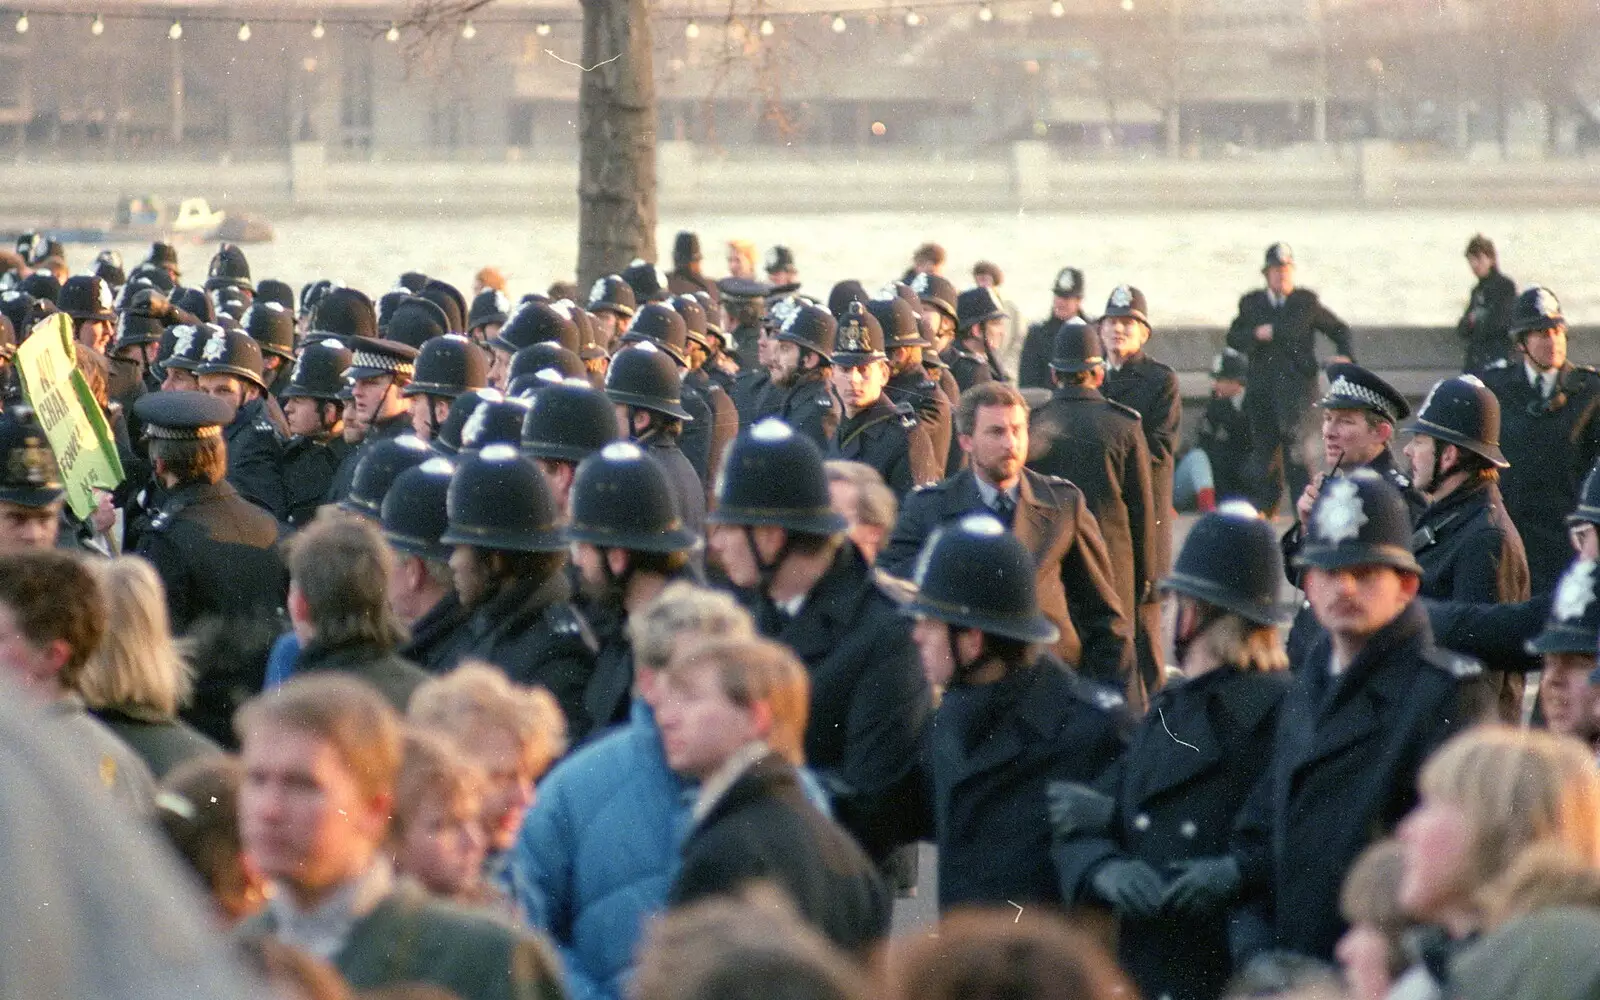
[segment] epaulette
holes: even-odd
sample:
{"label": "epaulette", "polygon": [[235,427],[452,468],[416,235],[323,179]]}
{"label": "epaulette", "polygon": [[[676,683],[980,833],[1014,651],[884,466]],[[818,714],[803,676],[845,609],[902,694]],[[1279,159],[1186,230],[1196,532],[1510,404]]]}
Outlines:
{"label": "epaulette", "polygon": [[145,531],[160,533],[170,526],[173,520],[172,514],[164,510],[157,512],[147,520]]}
{"label": "epaulette", "polygon": [[1389,478],[1399,489],[1404,490],[1409,489],[1412,485],[1412,480],[1397,469],[1391,468],[1388,472]]}
{"label": "epaulette", "polygon": [[1505,358],[1498,358],[1484,366],[1483,370],[1488,371],[1505,369],[1509,367],[1509,361]]}
{"label": "epaulette", "polygon": [[942,489],[949,480],[942,480],[934,482],[914,485],[911,490],[912,493],[918,493],[938,490]]}
{"label": "epaulette", "polygon": [[280,442],[284,439],[279,433],[278,428],[269,420],[263,418],[257,420],[253,425],[253,429],[259,432],[268,434]]}
{"label": "epaulette", "polygon": [[1138,410],[1130,406],[1107,397],[1106,401],[1110,407],[1121,412],[1135,420],[1142,420],[1142,417]]}
{"label": "epaulette", "polygon": [[1586,364],[1578,364],[1574,363],[1572,367],[1574,371],[1581,372],[1593,376],[1600,376],[1600,370],[1594,366]]}
{"label": "epaulette", "polygon": [[914,413],[909,414],[900,414],[899,419],[901,426],[908,431],[919,426],[920,422]]}
{"label": "epaulette", "polygon": [[598,652],[599,644],[588,622],[571,602],[559,601],[547,607],[544,615],[544,619],[551,632],[563,636],[573,638],[582,643],[592,653]]}
{"label": "epaulette", "polygon": [[816,397],[815,402],[820,407],[830,409],[834,406],[831,395],[827,393],[822,393]]}
{"label": "epaulette", "polygon": [[1435,648],[1424,654],[1424,659],[1429,665],[1446,673],[1458,680],[1470,680],[1480,676],[1485,672],[1481,662],[1471,657],[1458,654],[1442,649]]}

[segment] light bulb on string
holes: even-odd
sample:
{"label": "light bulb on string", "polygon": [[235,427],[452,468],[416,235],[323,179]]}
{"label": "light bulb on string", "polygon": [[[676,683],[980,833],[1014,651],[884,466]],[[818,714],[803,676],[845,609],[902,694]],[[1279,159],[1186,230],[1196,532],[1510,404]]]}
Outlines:
{"label": "light bulb on string", "polygon": [[909,27],[914,28],[920,26],[923,22],[922,16],[913,9],[908,9],[905,16],[905,24]]}
{"label": "light bulb on string", "polygon": [[385,36],[386,40],[391,43],[397,43],[400,37],[400,30],[396,23],[392,22]]}
{"label": "light bulb on string", "polygon": [[91,35],[98,37],[104,34],[105,28],[105,24],[101,15],[96,14],[90,26]]}
{"label": "light bulb on string", "polygon": [[548,37],[552,32],[552,26],[547,22],[541,22],[537,24],[535,31],[539,37]]}
{"label": "light bulb on string", "polygon": [[240,42],[248,42],[252,35],[252,31],[248,22],[243,22],[240,27],[237,33],[237,37]]}
{"label": "light bulb on string", "polygon": [[775,26],[770,18],[763,18],[759,26],[759,32],[762,36],[769,37],[775,33]]}
{"label": "light bulb on string", "polygon": [[475,38],[477,34],[477,30],[472,22],[469,18],[462,27],[461,34],[462,38],[469,41]]}
{"label": "light bulb on string", "polygon": [[686,25],[684,31],[685,37],[690,40],[694,40],[700,37],[700,28],[698,24],[695,20],[691,19]]}
{"label": "light bulb on string", "polygon": [[845,19],[842,14],[835,14],[831,23],[831,30],[837,34],[843,34],[847,29],[847,24]]}
{"label": "light bulb on string", "polygon": [[18,34],[25,34],[28,32],[30,25],[29,15],[25,12],[18,17],[15,25],[15,29]]}
{"label": "light bulb on string", "polygon": [[323,21],[319,19],[315,23],[312,29],[311,33],[313,40],[320,40],[325,37],[326,31]]}
{"label": "light bulb on string", "polygon": [[989,3],[984,3],[980,8],[977,14],[978,20],[983,23],[989,23],[993,21],[995,16],[992,8]]}
{"label": "light bulb on string", "polygon": [[179,41],[183,36],[183,28],[180,21],[175,19],[170,26],[167,34],[169,39],[173,41]]}
{"label": "light bulb on string", "polygon": [[1055,18],[1059,18],[1064,17],[1066,10],[1065,3],[1061,0],[1052,0],[1049,9],[1050,15]]}

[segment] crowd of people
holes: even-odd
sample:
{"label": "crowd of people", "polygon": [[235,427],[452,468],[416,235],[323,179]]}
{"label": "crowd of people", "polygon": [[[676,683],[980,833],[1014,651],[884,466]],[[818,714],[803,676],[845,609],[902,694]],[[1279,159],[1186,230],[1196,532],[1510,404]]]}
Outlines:
{"label": "crowd of people", "polygon": [[[1466,250],[1477,284],[1462,323],[1463,367],[1413,403],[1358,359],[1351,329],[1296,279],[1293,250],[1273,244],[1212,368],[1213,395],[1186,422],[1177,374],[1150,355],[1154,310],[1138,287],[1117,284],[1098,318],[1085,313],[1083,273],[1060,271],[1049,317],[1024,329],[990,261],[958,290],[933,243],[876,293],[849,279],[811,295],[789,248],[728,244],[728,278],[706,276],[697,235],[683,232],[669,273],[641,260],[583,290],[565,282],[511,301],[500,273],[485,268],[472,295],[412,271],[378,299],[334,281],[254,281],[244,252],[225,243],[193,284],[165,243],[130,270],[110,251],[70,276],[60,247],[30,234],[0,263],[0,653],[0,794],[16,880],[0,942],[0,991],[25,996],[250,994],[260,979],[285,996],[700,1000],[737,997],[1201,1000],[1260,996],[1565,1000],[1600,990],[1600,670],[1600,373],[1567,360],[1567,323],[1550,289],[1517,290],[1481,235]],[[77,510],[16,350],[54,312],[70,320],[73,360],[125,475]],[[941,921],[894,940],[895,913],[931,894]],[[113,842],[118,878],[81,865]],[[172,946],[150,935],[166,919],[191,930]],[[1176,545],[1178,507],[1198,515]]]}

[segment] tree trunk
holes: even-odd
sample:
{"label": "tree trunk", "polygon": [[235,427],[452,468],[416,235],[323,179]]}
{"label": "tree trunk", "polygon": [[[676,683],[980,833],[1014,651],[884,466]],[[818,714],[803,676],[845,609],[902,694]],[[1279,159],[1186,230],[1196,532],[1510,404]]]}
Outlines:
{"label": "tree trunk", "polygon": [[649,1],[645,0],[583,0],[584,36],[579,102],[580,160],[579,196],[580,202],[578,276],[580,287],[588,287],[595,279],[620,270],[635,258],[655,259],[656,199],[656,114]]}

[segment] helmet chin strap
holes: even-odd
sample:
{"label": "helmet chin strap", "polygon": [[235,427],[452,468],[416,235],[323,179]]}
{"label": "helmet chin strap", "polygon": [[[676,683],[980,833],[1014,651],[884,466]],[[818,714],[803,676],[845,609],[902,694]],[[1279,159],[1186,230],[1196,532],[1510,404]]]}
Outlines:
{"label": "helmet chin strap", "polygon": [[628,565],[622,574],[613,573],[609,563],[609,553],[613,550],[605,548],[597,548],[601,573],[604,580],[606,602],[621,608],[628,587],[635,573],[635,568],[632,560],[628,560]]}
{"label": "helmet chin strap", "polygon": [[792,549],[791,535],[786,529],[783,543],[770,561],[763,559],[754,534],[754,526],[744,525],[743,530],[752,558],[756,564],[759,576],[758,588],[760,596],[765,599],[770,599],[770,590],[777,574]]}

